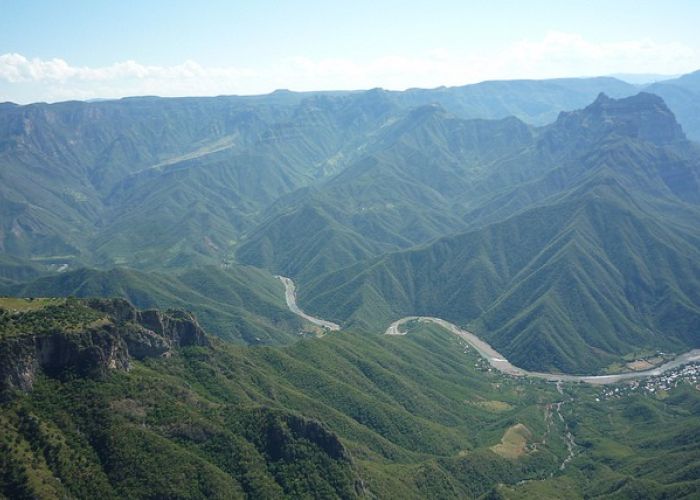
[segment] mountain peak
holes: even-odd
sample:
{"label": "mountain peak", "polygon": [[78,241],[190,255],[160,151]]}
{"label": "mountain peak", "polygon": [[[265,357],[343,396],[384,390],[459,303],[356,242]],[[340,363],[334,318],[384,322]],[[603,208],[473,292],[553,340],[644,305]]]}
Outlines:
{"label": "mountain peak", "polygon": [[662,98],[654,94],[643,92],[630,97],[619,99],[612,98],[601,92],[593,103],[582,110],[561,113],[555,124],[555,128],[568,130],[595,140],[611,135],[621,136],[644,140],[659,145],[663,145],[686,140],[685,136],[675,117]]}
{"label": "mountain peak", "polygon": [[670,112],[662,98],[655,94],[646,92],[641,92],[632,96],[618,99],[612,98],[603,92],[601,92],[593,103],[585,109],[603,107],[609,110],[618,111],[627,111],[639,109],[646,107],[661,107],[664,111]]}

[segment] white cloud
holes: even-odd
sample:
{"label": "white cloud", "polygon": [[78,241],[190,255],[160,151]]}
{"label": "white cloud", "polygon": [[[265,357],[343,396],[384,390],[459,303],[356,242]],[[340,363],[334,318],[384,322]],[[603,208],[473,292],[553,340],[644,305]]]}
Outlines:
{"label": "white cloud", "polygon": [[501,63],[510,65],[524,72],[533,73],[542,77],[565,74],[649,73],[673,74],[694,71],[700,64],[700,51],[679,43],[657,43],[650,39],[595,43],[585,40],[581,35],[557,32],[549,32],[542,41],[522,41],[516,44],[503,55]]}
{"label": "white cloud", "polygon": [[20,54],[10,53],[0,56],[0,78],[12,83],[18,83],[32,81],[50,82],[54,81],[63,82],[70,80],[83,81],[107,81],[124,78],[129,78],[142,80],[151,79],[171,80],[201,78],[234,78],[254,74],[251,70],[228,67],[204,67],[193,61],[187,61],[182,64],[173,66],[146,66],[130,60],[113,64],[109,66],[95,68],[70,66],[65,60],[56,58],[50,60],[28,59]]}
{"label": "white cloud", "polygon": [[552,32],[538,40],[523,40],[497,52],[475,48],[470,52],[434,48],[421,54],[381,56],[367,62],[341,58],[319,59],[296,57],[284,59],[273,67],[244,68],[227,66],[210,67],[191,61],[171,66],[143,65],[131,59],[101,67],[74,66],[62,59],[30,59],[18,53],[0,54],[0,100],[10,99],[25,102],[32,100],[56,100],[152,94],[168,96],[264,93],[281,87],[299,90],[369,88],[379,86],[392,89],[464,84],[489,79],[528,78],[546,78],[562,76],[586,76],[616,73],[651,73],[674,74],[688,72],[700,68],[700,50],[678,43],[658,43],[652,40],[633,40],[610,42],[592,42],[576,34]]}
{"label": "white cloud", "polygon": [[700,51],[678,43],[657,44],[651,40],[625,41],[609,43],[595,43],[587,41],[580,35],[556,32],[551,32],[542,39],[535,41],[523,40],[497,52],[475,51],[470,54],[458,54],[445,49],[436,49],[422,56],[404,57],[383,57],[365,64],[355,64],[341,60],[327,60],[313,61],[306,59],[294,60],[309,74],[321,80],[331,77],[340,81],[359,82],[361,87],[382,86],[399,89],[415,86],[457,85],[491,79],[536,78],[548,78],[566,76],[591,76],[615,73],[646,73],[677,74],[700,69]]}

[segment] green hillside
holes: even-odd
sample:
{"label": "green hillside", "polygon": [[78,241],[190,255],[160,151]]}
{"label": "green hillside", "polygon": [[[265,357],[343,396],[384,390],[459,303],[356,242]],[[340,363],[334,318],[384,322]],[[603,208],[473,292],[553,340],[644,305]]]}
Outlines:
{"label": "green hillside", "polygon": [[[270,211],[267,220],[244,238],[237,252],[237,258],[244,263],[264,267],[305,280],[364,258],[424,243],[466,227],[462,217],[478,182],[499,158],[508,157],[533,143],[533,130],[515,118],[494,121],[458,119],[438,106],[424,106],[407,113],[395,122],[385,127],[369,144],[361,157],[322,185],[282,199]],[[320,254],[324,256],[323,267],[316,264]],[[324,250],[308,251],[321,244]]]}
{"label": "green hillside", "polygon": [[215,267],[190,268],[175,274],[167,274],[118,268],[106,271],[83,269],[44,277],[22,284],[12,284],[0,288],[0,294],[24,297],[33,296],[116,297],[125,299],[141,308],[156,308],[175,307],[193,311],[208,331],[227,340],[256,344],[261,343],[287,343],[297,338],[297,333],[305,328],[300,319],[288,310],[284,301],[282,284],[267,272],[254,268],[242,266],[233,266],[226,269]]}
{"label": "green hillside", "polygon": [[[613,79],[494,82],[451,89],[298,94],[285,92],[251,98],[162,99],[142,98],[103,102],[3,107],[0,113],[3,218],[1,285],[10,294],[117,295],[145,306],[177,306],[195,309],[212,333],[250,343],[289,340],[299,325],[274,293],[273,277],[241,268],[237,262],[293,277],[299,283],[302,306],[325,317],[376,332],[400,314],[432,314],[468,324],[526,366],[572,371],[600,370],[621,356],[642,347],[678,350],[696,344],[698,218],[700,214],[700,148],[689,141],[666,102],[650,92],[616,100],[602,93],[582,110],[562,111],[605,88],[614,96],[626,95],[629,86]],[[539,128],[512,117],[495,120],[465,119],[475,113],[492,118],[508,111],[538,124],[557,109],[556,122]],[[117,266],[140,271],[79,271],[31,280],[55,271]],[[691,90],[696,79],[690,75],[665,84]],[[224,295],[231,288],[245,291],[250,301]],[[223,265],[242,277],[216,273]],[[526,95],[539,104],[526,108]],[[182,283],[192,273],[204,276]]]}
{"label": "green hillside", "polygon": [[[166,99],[146,97],[94,102],[72,102],[18,106],[9,103],[0,107],[0,206],[2,210],[0,251],[11,256],[39,258],[69,265],[128,265],[148,269],[217,263],[230,258],[242,234],[253,232],[280,198],[306,186],[318,186],[368,153],[378,153],[394,135],[406,132],[436,103],[458,118],[504,118],[514,115],[528,123],[543,124],[553,120],[560,111],[580,108],[602,91],[614,96],[634,94],[634,87],[612,78],[498,82],[432,90],[298,93],[280,91],[266,96]],[[454,156],[446,163],[431,154],[443,147],[432,133],[412,138],[415,164],[449,169],[453,180],[464,172],[453,164],[464,159],[458,150],[474,146],[474,139],[481,141],[481,151],[498,151],[514,142],[515,135],[488,132],[489,124],[471,124],[451,146]],[[410,234],[406,220],[400,220],[399,247],[445,234],[445,226],[453,224],[451,213],[443,219],[444,204],[438,203],[426,214],[414,209],[408,220],[419,226]],[[397,223],[398,212],[408,207],[403,198],[422,191],[421,186],[409,185],[400,188],[402,203],[391,202],[393,215],[351,225],[375,225],[380,232]],[[404,125],[385,130],[399,120]],[[393,162],[394,152],[382,160]],[[418,198],[435,194],[423,191]]]}
{"label": "green hillside", "polygon": [[355,96],[322,97],[311,94],[263,98],[156,99],[143,98],[93,103],[67,103],[4,107],[0,113],[2,180],[3,227],[2,252],[23,257],[65,256],[67,262],[110,264],[133,264],[148,267],[220,260],[230,255],[230,247],[242,230],[255,223],[255,214],[283,194],[309,183],[324,173],[324,161],[353,145],[349,137],[362,135],[382,123],[388,110],[357,105]]}
{"label": "green hillside", "polygon": [[562,115],[554,125],[540,131],[533,146],[492,165],[484,176],[470,176],[475,187],[501,184],[500,192],[465,213],[463,221],[479,228],[426,245],[368,260],[311,279],[301,273],[301,302],[305,308],[331,320],[380,332],[394,319],[413,314],[437,316],[470,325],[519,366],[577,372],[602,369],[624,354],[646,348],[680,351],[698,345],[700,285],[698,268],[700,159],[696,146],[686,141],[673,116],[659,99],[646,93],[617,102],[603,96],[585,110]]}
{"label": "green hillside", "polygon": [[[192,326],[192,318],[177,312],[158,313],[167,326],[160,333],[143,331],[155,312],[139,312],[118,301],[68,302],[46,301],[24,312],[2,309],[2,329],[20,332],[9,339],[0,335],[3,381],[0,409],[0,492],[11,499],[35,496],[172,497],[334,497],[475,498],[484,495],[561,494],[571,498],[619,494],[637,490],[689,498],[698,492],[697,410],[700,398],[694,387],[682,383],[662,400],[644,393],[600,401],[600,389],[571,386],[561,395],[552,384],[508,378],[485,369],[476,354],[455,337],[434,326],[422,326],[401,338],[339,332],[286,347],[240,347],[205,337]],[[31,378],[31,389],[19,390],[12,382],[28,376],[13,353],[22,350],[31,358],[37,343],[63,342],[65,353],[77,353],[51,365],[42,360]],[[39,318],[61,318],[60,328],[41,332],[28,329]],[[575,438],[573,459],[562,469],[567,452],[567,428]],[[116,354],[117,366],[99,356],[80,356],[81,351]],[[188,324],[189,337],[175,336]],[[664,428],[650,439],[649,427]]]}

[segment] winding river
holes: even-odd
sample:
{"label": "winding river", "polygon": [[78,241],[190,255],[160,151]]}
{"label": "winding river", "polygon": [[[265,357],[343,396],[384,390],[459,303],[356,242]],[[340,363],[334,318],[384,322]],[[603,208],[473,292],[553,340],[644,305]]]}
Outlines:
{"label": "winding river", "polygon": [[[659,375],[688,363],[700,361],[700,349],[695,349],[680,355],[672,360],[652,369],[647,370],[607,375],[571,375],[529,371],[512,365],[509,361],[486,342],[472,333],[462,329],[456,325],[441,318],[422,316],[408,316],[394,322],[385,331],[385,335],[403,335],[407,333],[401,330],[401,326],[410,321],[430,322],[438,325],[461,338],[471,345],[479,354],[487,360],[492,367],[506,374],[517,376],[527,376],[557,382],[580,382],[599,385],[612,384],[628,380],[636,380]],[[340,325],[308,315],[299,308],[296,302],[296,292],[294,283],[290,278],[277,276],[285,286],[285,296],[288,308],[294,313],[319,326],[332,330],[340,330]]]}
{"label": "winding river", "polygon": [[279,275],[275,277],[281,280],[285,288],[285,297],[287,306],[291,312],[316,325],[334,331],[340,330],[340,326],[335,323],[311,316],[303,312],[298,306],[296,300],[296,289],[293,280],[290,278]]}
{"label": "winding river", "polygon": [[500,371],[509,375],[534,377],[550,381],[575,382],[583,382],[591,384],[612,384],[627,380],[641,379],[652,376],[656,376],[690,362],[700,361],[700,349],[695,349],[680,355],[672,360],[652,369],[647,370],[607,375],[586,375],[582,376],[529,371],[512,365],[509,361],[486,342],[472,333],[462,329],[456,325],[440,318],[422,316],[404,317],[391,324],[384,333],[388,335],[403,335],[407,333],[401,331],[400,327],[407,322],[416,320],[418,321],[435,323],[463,339],[476,349],[479,354],[487,360],[491,366]]}

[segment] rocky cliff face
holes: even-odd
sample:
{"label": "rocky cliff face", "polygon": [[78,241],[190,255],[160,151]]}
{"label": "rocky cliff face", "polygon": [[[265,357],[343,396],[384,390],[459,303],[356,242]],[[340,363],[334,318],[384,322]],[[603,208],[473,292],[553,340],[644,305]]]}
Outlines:
{"label": "rocky cliff face", "polygon": [[198,345],[203,346],[208,346],[209,342],[204,332],[193,315],[188,312],[177,310],[168,310],[164,312],[157,310],[149,310],[139,311],[126,301],[122,299],[92,299],[87,302],[88,306],[95,310],[103,312],[113,318],[120,329],[120,334],[128,344],[129,354],[138,359],[155,356],[166,355],[174,347]]}
{"label": "rocky cliff face", "polygon": [[8,389],[31,390],[37,372],[41,371],[50,376],[59,376],[68,370],[79,375],[98,377],[113,369],[129,370],[129,355],[126,341],[109,328],[105,328],[80,332],[56,332],[48,334],[27,334],[3,340],[0,344],[0,392]]}
{"label": "rocky cliff face", "polygon": [[68,372],[81,376],[102,377],[111,370],[129,370],[131,357],[138,360],[150,357],[169,356],[174,349],[183,346],[208,346],[210,342],[192,314],[180,311],[140,311],[122,299],[93,299],[82,302],[83,306],[103,317],[80,327],[52,328],[47,331],[33,332],[21,323],[21,313],[14,313],[13,318],[23,326],[11,334],[0,332],[0,392],[15,389],[25,391],[31,390],[37,373],[42,372],[49,376],[59,377]]}
{"label": "rocky cliff face", "polygon": [[564,146],[579,148],[584,144],[592,144],[612,137],[637,139],[661,146],[684,143],[687,139],[681,127],[672,113],[661,98],[653,94],[642,92],[637,95],[622,99],[613,99],[601,93],[593,103],[581,110],[560,113],[556,122],[547,128],[542,141],[549,146],[555,152]]}

